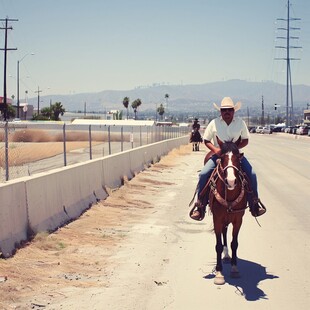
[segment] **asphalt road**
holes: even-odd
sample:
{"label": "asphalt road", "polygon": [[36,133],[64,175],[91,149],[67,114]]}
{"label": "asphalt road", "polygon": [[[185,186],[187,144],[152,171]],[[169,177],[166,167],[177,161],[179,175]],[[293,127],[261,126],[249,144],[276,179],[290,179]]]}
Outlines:
{"label": "asphalt road", "polygon": [[208,214],[203,222],[195,222],[188,217],[188,204],[192,197],[197,181],[197,177],[205,152],[195,152],[177,159],[177,165],[173,169],[163,170],[162,174],[146,172],[148,177],[155,181],[164,180],[172,184],[165,187],[160,187],[149,196],[149,193],[141,191],[138,196],[139,200],[151,201],[157,207],[142,220],[133,224],[125,244],[117,252],[113,258],[115,269],[108,288],[78,291],[69,298],[60,301],[47,309],[139,309],[156,310],[167,309],[171,310],[204,309],[294,309],[305,310],[310,308],[310,270],[308,266],[310,259],[309,235],[310,195],[310,139],[296,139],[288,135],[263,135],[253,134],[245,153],[255,169],[258,176],[260,197],[267,208],[267,213],[259,219],[260,227],[249,212],[246,212],[240,233],[238,254],[239,258],[238,264],[241,277],[236,279],[229,278],[230,265],[224,265],[225,285],[217,286],[213,284],[215,259],[215,237],[212,232],[212,216]]}

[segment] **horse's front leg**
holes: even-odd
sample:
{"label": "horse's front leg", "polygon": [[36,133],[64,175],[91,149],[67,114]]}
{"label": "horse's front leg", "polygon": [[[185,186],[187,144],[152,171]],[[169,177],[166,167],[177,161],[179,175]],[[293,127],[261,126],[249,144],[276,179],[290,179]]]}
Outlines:
{"label": "horse's front leg", "polygon": [[225,263],[226,264],[231,262],[231,257],[229,256],[227,244],[227,233],[228,227],[226,224],[223,229],[222,235],[223,237],[223,245],[224,243],[223,250],[223,263]]}
{"label": "horse's front leg", "polygon": [[216,232],[215,231],[216,237],[216,247],[215,247],[217,255],[216,270],[216,274],[214,280],[214,284],[221,285],[225,284],[225,280],[223,275],[222,272],[223,267],[222,264],[222,253],[223,249],[222,238],[222,231],[220,230]]}
{"label": "horse's front leg", "polygon": [[239,272],[237,266],[237,258],[238,240],[238,236],[241,225],[241,223],[239,224],[240,223],[233,225],[232,239],[231,246],[232,253],[231,264],[231,277],[235,278],[239,277]]}

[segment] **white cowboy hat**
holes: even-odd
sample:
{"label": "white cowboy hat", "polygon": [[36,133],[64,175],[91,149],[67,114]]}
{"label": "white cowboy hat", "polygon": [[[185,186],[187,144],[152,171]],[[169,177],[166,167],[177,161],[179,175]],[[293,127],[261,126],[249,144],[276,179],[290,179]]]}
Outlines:
{"label": "white cowboy hat", "polygon": [[229,97],[224,97],[221,102],[221,106],[220,107],[215,103],[213,103],[214,107],[218,110],[220,111],[221,109],[234,108],[235,112],[239,110],[241,107],[241,103],[239,100],[234,106],[233,100]]}

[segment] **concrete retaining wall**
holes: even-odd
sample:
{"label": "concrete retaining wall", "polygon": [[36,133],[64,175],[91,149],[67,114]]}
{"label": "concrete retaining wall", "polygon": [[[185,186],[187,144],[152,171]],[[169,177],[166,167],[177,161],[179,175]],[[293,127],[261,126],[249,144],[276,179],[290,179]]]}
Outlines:
{"label": "concrete retaining wall", "polygon": [[108,196],[108,189],[120,187],[123,183],[124,178],[130,179],[150,164],[158,161],[172,149],[188,143],[188,136],[167,140],[144,146],[106,157],[57,169],[12,181],[0,185],[0,195],[1,199],[0,216],[1,221],[0,230],[0,250],[3,257],[10,257],[22,241],[26,240],[32,235],[44,231],[52,231],[77,218],[94,203]]}
{"label": "concrete retaining wall", "polygon": [[7,184],[0,184],[0,195],[1,199],[0,210],[0,251],[5,258],[12,253],[16,246],[23,240],[27,240],[28,226],[27,203],[25,187],[25,184],[23,180],[15,180]]}

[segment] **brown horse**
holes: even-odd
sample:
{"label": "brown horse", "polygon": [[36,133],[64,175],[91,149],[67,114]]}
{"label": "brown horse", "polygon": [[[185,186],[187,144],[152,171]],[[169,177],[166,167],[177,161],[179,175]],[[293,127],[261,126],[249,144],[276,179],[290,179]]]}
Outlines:
{"label": "brown horse", "polygon": [[[224,254],[223,262],[231,261],[231,277],[238,277],[239,273],[237,267],[238,234],[242,224],[242,219],[247,207],[247,199],[246,194],[248,185],[244,174],[241,169],[240,161],[243,155],[239,153],[238,145],[240,138],[236,143],[232,142],[223,142],[218,139],[219,144],[221,148],[221,155],[215,168],[210,178],[209,184],[210,188],[209,199],[209,204],[213,217],[214,230],[216,237],[216,251],[217,255],[216,268],[216,273],[214,283],[219,285],[226,283],[222,271],[222,254]],[[227,229],[229,224],[232,224],[232,240],[231,245],[232,255],[231,260],[228,254],[227,241]]]}

